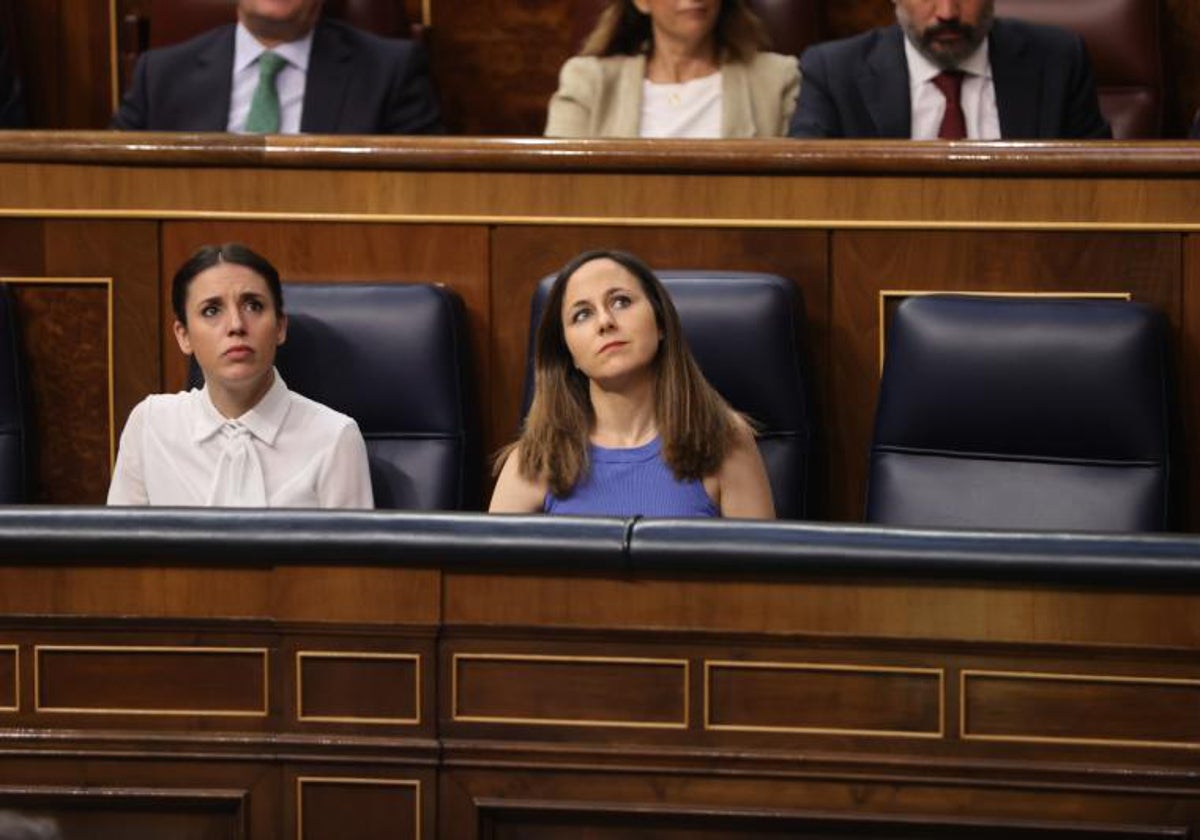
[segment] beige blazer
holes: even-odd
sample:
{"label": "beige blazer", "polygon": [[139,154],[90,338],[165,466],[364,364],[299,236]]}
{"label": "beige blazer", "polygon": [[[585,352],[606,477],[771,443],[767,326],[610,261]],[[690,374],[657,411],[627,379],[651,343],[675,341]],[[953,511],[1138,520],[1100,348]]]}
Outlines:
{"label": "beige blazer", "polygon": [[[646,59],[643,55],[642,56],[573,57],[561,68],[558,89],[550,101],[545,135],[552,137],[638,137]],[[796,57],[760,51],[748,62],[727,62],[722,65],[722,136],[726,138],[769,137],[786,136],[801,81]]]}

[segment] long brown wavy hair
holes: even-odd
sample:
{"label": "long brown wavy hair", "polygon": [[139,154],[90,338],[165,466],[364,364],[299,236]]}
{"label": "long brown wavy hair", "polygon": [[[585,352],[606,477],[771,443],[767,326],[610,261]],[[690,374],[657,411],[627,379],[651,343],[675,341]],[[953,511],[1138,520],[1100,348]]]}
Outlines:
{"label": "long brown wavy hair", "polygon": [[562,311],[567,282],[583,264],[606,257],[628,270],[638,281],[652,307],[663,338],[653,363],[656,373],[655,412],[663,459],[678,480],[699,480],[717,471],[734,443],[735,412],[704,377],[687,346],[676,309],[662,283],[648,266],[635,256],[618,250],[590,250],[571,259],[556,276],[538,325],[535,340],[535,379],[533,400],[519,439],[496,455],[497,471],[516,448],[519,454],[519,472],[530,481],[545,478],[552,493],[566,497],[588,470],[588,442],[594,419],[587,376],[575,367],[565,336]]}
{"label": "long brown wavy hair", "polygon": [[[600,15],[594,28],[585,39],[579,54],[585,56],[633,55],[652,52],[653,36],[650,16],[641,12],[631,0],[611,0]],[[762,21],[750,9],[744,0],[721,0],[714,32],[718,57],[724,60],[748,61],[756,52],[770,49],[770,40]]]}

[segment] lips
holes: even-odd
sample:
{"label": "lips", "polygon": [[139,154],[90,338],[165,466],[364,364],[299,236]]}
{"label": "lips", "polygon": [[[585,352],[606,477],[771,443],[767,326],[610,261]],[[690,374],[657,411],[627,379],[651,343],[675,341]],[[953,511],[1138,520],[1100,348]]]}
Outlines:
{"label": "lips", "polygon": [[253,348],[247,345],[238,345],[229,348],[221,354],[225,357],[236,360],[246,358],[253,354]]}
{"label": "lips", "polygon": [[614,341],[604,344],[598,351],[601,355],[611,350],[626,346],[627,342],[621,341]]}

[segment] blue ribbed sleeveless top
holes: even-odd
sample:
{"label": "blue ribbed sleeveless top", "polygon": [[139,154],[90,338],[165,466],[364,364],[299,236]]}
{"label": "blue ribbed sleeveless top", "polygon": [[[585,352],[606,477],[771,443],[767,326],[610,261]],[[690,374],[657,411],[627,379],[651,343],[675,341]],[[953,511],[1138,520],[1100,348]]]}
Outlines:
{"label": "blue ribbed sleeveless top", "polygon": [[590,470],[584,479],[577,484],[569,496],[561,498],[547,492],[544,506],[545,512],[555,514],[672,517],[718,517],[719,512],[700,481],[678,481],[661,457],[661,441],[656,438],[648,443],[634,448],[611,448],[589,445]]}

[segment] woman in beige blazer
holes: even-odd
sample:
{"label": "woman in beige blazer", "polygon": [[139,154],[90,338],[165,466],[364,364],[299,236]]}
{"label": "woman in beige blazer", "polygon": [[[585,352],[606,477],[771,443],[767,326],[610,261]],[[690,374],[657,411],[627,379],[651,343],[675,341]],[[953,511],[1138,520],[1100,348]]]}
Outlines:
{"label": "woman in beige blazer", "polygon": [[[801,82],[796,58],[763,51],[767,43],[765,29],[742,0],[610,0],[578,56],[567,60],[560,73],[559,88],[550,101],[545,135],[555,137],[624,137],[659,136],[740,138],[785,136]],[[687,109],[696,96],[694,119],[673,115],[675,108]]]}

